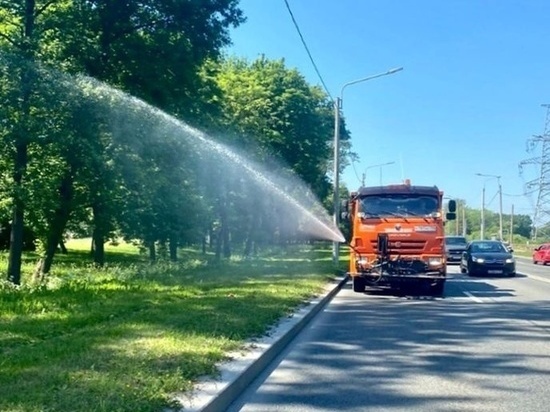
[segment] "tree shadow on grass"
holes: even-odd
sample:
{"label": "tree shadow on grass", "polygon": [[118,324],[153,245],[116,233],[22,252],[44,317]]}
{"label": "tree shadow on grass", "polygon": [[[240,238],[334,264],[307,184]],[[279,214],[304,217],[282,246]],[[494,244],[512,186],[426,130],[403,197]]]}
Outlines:
{"label": "tree shadow on grass", "polygon": [[154,268],[148,265],[136,266],[136,276],[119,278],[106,272],[90,273],[88,278],[74,278],[53,289],[40,288],[1,294],[2,314],[0,326],[4,332],[0,338],[0,386],[7,395],[0,398],[0,410],[19,408],[26,411],[31,409],[84,411],[109,410],[159,410],[161,405],[166,405],[169,394],[190,389],[193,381],[206,374],[215,374],[215,366],[227,351],[236,349],[244,339],[261,336],[275,323],[298,306],[324,283],[326,276],[320,275],[317,259],[275,262],[266,258],[262,261],[237,263],[227,262],[222,268],[209,266],[188,272],[177,264]]}

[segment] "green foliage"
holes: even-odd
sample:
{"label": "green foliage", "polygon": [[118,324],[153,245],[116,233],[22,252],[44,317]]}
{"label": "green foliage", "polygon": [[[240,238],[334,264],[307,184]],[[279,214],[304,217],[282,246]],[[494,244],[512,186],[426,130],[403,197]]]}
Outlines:
{"label": "green foliage", "polygon": [[332,103],[320,88],[309,85],[297,70],[286,68],[283,60],[272,61],[262,57],[251,63],[241,59],[229,58],[222,63],[218,77],[218,83],[224,94],[223,106],[225,121],[237,132],[232,139],[238,139],[238,144],[255,153],[263,161],[271,162],[275,159],[290,168],[307,183],[311,186],[319,198],[325,198],[330,186],[327,178],[332,158],[333,112]]}
{"label": "green foliage", "polygon": [[114,246],[110,251],[111,261],[101,270],[88,266],[85,254],[72,250],[69,255],[62,257],[47,285],[35,287],[25,284],[18,288],[6,283],[0,284],[0,354],[3,360],[0,372],[0,387],[4,388],[0,402],[0,410],[147,411],[157,411],[169,405],[171,395],[177,392],[188,392],[199,377],[216,374],[216,364],[225,358],[227,352],[239,348],[245,339],[262,336],[268,328],[312,296],[318,294],[331,276],[332,268],[329,248],[302,248],[266,255],[253,260],[232,260],[219,265],[209,256],[201,255],[192,250],[186,250],[186,263],[177,265],[165,263],[151,266],[135,254],[120,254]]}
{"label": "green foliage", "polygon": [[59,44],[59,59],[69,63],[70,70],[84,72],[99,80],[107,82],[170,112],[175,113],[190,121],[200,121],[209,109],[208,96],[200,91],[214,88],[214,84],[201,74],[201,67],[207,59],[219,57],[220,49],[230,43],[229,28],[238,26],[245,20],[236,0],[181,0],[176,2],[169,0],[126,1],[110,0],[103,1],[73,0],[71,6],[56,15],[66,37]]}
{"label": "green foliage", "polygon": [[[163,136],[150,129],[145,131],[134,126],[122,140],[112,121],[112,100],[99,96],[65,73],[85,73],[108,82],[197,123],[219,109],[212,94],[219,94],[213,79],[203,67],[206,60],[218,57],[220,49],[229,43],[229,29],[245,21],[236,0],[179,1],[153,0],[141,2],[71,0],[70,1],[3,2],[0,9],[0,113],[5,120],[0,126],[0,174],[5,177],[0,184],[0,221],[7,222],[13,217],[13,208],[17,207],[27,226],[38,236],[50,258],[66,227],[91,233],[91,226],[102,240],[114,236],[115,230],[126,229],[128,235],[138,235],[146,241],[162,241],[171,233],[172,237],[197,230],[188,221],[182,222],[183,204],[194,204],[188,200],[198,197],[195,191],[179,197],[165,194],[186,193],[173,187],[192,186],[188,170],[174,168],[174,142],[160,142]],[[197,208],[187,208],[195,216]],[[24,228],[18,219],[18,232]],[[130,221],[138,227],[127,227]]]}
{"label": "green foliage", "polygon": [[[467,206],[463,200],[459,199],[457,202],[457,220],[446,223],[446,233],[463,235],[464,225],[466,228],[465,233],[469,239],[476,239],[480,238],[481,219],[481,209],[472,208]],[[512,230],[513,237],[518,236],[525,240],[531,238],[532,224],[532,220],[530,216],[521,214],[514,215],[503,213],[502,217],[503,225],[503,240],[509,241],[510,237],[510,224],[513,224]],[[500,223],[500,213],[485,209],[484,214],[485,229],[484,234],[485,238],[499,237]]]}
{"label": "green foliage", "polygon": [[[0,184],[0,222],[10,222],[16,208],[24,219],[24,227],[37,237],[46,273],[50,267],[58,245],[69,232],[95,236],[94,261],[101,265],[104,259],[102,246],[106,240],[120,236],[149,248],[150,252],[170,250],[172,258],[179,245],[200,243],[208,234],[213,246],[229,257],[235,244],[250,254],[258,253],[260,246],[294,239],[307,225],[294,213],[290,213],[266,187],[279,184],[282,195],[306,200],[314,215],[327,215],[316,203],[314,197],[327,201],[331,190],[329,179],[332,159],[333,104],[319,87],[309,85],[297,70],[285,68],[284,62],[261,59],[251,63],[234,59],[219,61],[221,48],[230,42],[229,29],[245,21],[236,0],[185,0],[109,1],[69,0],[1,3],[0,12],[0,113],[5,120],[0,126],[0,173],[5,177]],[[217,133],[227,142],[244,150],[242,159],[262,165],[266,178],[253,183],[244,179],[242,169],[228,167],[224,157],[233,157],[233,151],[212,156],[203,140],[186,141],[176,119],[155,111],[153,106]],[[344,129],[342,138],[344,145],[349,136]],[[143,101],[118,92],[122,89]],[[18,234],[24,230],[19,218]]]}

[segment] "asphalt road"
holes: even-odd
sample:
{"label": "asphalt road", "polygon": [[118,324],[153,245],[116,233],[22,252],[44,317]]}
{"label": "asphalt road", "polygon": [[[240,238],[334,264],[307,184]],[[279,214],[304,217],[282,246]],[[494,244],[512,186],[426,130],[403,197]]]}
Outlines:
{"label": "asphalt road", "polygon": [[517,278],[473,278],[460,274],[457,266],[451,266],[444,299],[402,297],[379,294],[356,294],[346,285],[272,364],[237,400],[228,411],[408,411],[550,411],[550,266],[533,265],[529,259],[519,259]]}

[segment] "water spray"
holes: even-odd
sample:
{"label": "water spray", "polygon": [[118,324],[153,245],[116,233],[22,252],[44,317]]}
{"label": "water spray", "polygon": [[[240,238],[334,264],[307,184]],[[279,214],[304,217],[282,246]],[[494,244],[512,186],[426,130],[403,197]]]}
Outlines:
{"label": "water spray", "polygon": [[[323,239],[342,243],[346,240],[340,231],[327,217],[324,221],[278,186],[263,173],[259,172],[259,167],[254,168],[248,161],[234,151],[223,145],[210,139],[206,134],[178,119],[136,97],[127,94],[95,79],[85,76],[78,76],[77,80],[83,88],[89,90],[91,94],[97,93],[100,99],[108,98],[115,99],[143,110],[157,118],[173,126],[186,137],[192,137],[241,168],[258,183],[268,188],[277,196],[297,210],[313,225],[314,230],[309,230]],[[317,200],[318,210],[324,210]],[[310,190],[305,187],[306,195],[311,194]]]}

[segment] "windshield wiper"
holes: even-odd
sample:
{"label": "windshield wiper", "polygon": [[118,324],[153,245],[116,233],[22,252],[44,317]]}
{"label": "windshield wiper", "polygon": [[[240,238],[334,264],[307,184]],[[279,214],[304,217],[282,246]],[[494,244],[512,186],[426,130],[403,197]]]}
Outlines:
{"label": "windshield wiper", "polygon": [[406,217],[405,215],[400,213],[383,210],[378,213],[379,216],[387,216],[402,217],[402,218]]}
{"label": "windshield wiper", "polygon": [[363,217],[379,217],[379,214],[377,214],[370,212],[360,212],[360,216]]}

